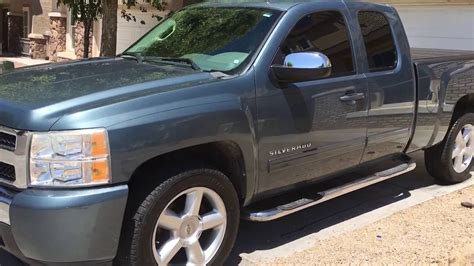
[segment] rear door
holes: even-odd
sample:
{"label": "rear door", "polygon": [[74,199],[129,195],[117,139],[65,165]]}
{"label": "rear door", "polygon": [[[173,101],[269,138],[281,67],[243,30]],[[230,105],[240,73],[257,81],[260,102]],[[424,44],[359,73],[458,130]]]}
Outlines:
{"label": "rear door", "polygon": [[[259,185],[260,192],[283,188],[293,184],[317,179],[327,175],[359,164],[365,146],[367,126],[368,94],[365,75],[357,73],[357,58],[348,27],[346,17],[341,8],[334,10],[309,12],[302,16],[296,16],[299,20],[291,24],[291,28],[280,43],[273,60],[272,64],[282,64],[286,55],[299,52],[320,52],[328,56],[332,63],[332,76],[325,79],[281,85],[271,79],[268,70],[257,76],[258,93],[257,97],[258,117],[259,157],[260,172]],[[360,95],[357,100],[345,101],[348,95]]]}
{"label": "rear door", "polygon": [[415,82],[408,41],[398,16],[392,8],[379,6],[374,10],[362,9],[354,12],[353,16],[357,22],[355,24],[359,26],[357,30],[364,47],[362,52],[365,64],[364,70],[367,80],[370,97],[370,104],[368,116],[368,144],[361,162],[368,161],[391,154],[402,152],[408,142],[414,120],[415,106]]}

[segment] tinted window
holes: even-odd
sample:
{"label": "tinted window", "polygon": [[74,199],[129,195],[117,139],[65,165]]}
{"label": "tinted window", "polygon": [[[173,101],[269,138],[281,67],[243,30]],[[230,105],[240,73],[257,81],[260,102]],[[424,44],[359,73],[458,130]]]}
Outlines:
{"label": "tinted window", "polygon": [[281,12],[273,10],[254,8],[210,7],[196,7],[184,9],[175,13],[169,18],[163,21],[131,47],[124,53],[133,54],[139,54],[145,57],[158,59],[166,57],[191,60],[201,69],[205,71],[214,71],[235,72],[249,64],[251,60],[280,16]]}
{"label": "tinted window", "polygon": [[397,53],[390,26],[385,16],[379,12],[367,11],[359,12],[359,22],[362,32],[367,53],[370,71],[372,72],[393,69],[397,63]]}
{"label": "tinted window", "polygon": [[277,58],[278,63],[283,63],[285,56],[292,53],[309,51],[320,52],[324,54],[331,60],[332,66],[332,76],[339,76],[354,73],[354,69],[351,46],[348,32],[344,18],[341,13],[334,11],[326,11],[312,14],[302,18],[292,30],[283,44],[282,44],[280,53]]}

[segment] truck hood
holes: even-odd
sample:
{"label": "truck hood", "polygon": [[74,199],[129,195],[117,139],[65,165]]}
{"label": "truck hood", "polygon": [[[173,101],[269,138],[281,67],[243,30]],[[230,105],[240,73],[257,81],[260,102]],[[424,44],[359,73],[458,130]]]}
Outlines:
{"label": "truck hood", "polygon": [[84,60],[71,63],[52,64],[26,68],[13,71],[0,76],[0,125],[20,130],[45,131],[49,130],[55,122],[65,114],[75,111],[86,109],[91,106],[104,105],[126,99],[143,96],[147,94],[172,90],[214,79],[210,73],[196,72],[189,68],[176,66],[140,63],[133,60],[118,58]]}

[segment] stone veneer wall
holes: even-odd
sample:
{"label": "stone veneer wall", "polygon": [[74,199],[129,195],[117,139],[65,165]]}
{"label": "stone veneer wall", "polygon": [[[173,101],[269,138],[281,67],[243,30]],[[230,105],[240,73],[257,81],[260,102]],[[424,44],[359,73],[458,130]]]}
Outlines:
{"label": "stone veneer wall", "polygon": [[47,45],[47,41],[45,37],[41,34],[31,34],[27,37],[30,39],[30,55],[32,59],[46,59],[48,56]]}
{"label": "stone veneer wall", "polygon": [[7,19],[8,23],[8,37],[9,35],[8,44],[8,51],[15,54],[20,54],[21,50],[20,44],[20,40],[22,33],[23,17],[12,14],[9,14]]}
{"label": "stone veneer wall", "polygon": [[62,16],[50,16],[50,35],[48,49],[49,60],[53,61],[57,61],[57,53],[60,52],[66,51],[66,31],[67,21],[66,17]]}
{"label": "stone veneer wall", "polygon": [[[76,25],[74,34],[75,46],[75,54],[77,58],[83,58],[84,50],[84,27],[82,22],[78,22]],[[91,27],[91,30],[89,38],[90,42],[89,49],[89,57],[93,57],[92,56],[93,29]]]}

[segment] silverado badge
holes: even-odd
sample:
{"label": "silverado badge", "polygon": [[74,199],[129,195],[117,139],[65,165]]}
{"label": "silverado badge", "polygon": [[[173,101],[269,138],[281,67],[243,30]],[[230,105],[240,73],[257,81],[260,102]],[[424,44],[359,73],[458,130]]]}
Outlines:
{"label": "silverado badge", "polygon": [[310,148],[312,145],[312,143],[306,143],[300,145],[289,147],[284,148],[275,150],[269,152],[270,157],[277,156],[275,155],[280,155],[301,150]]}

